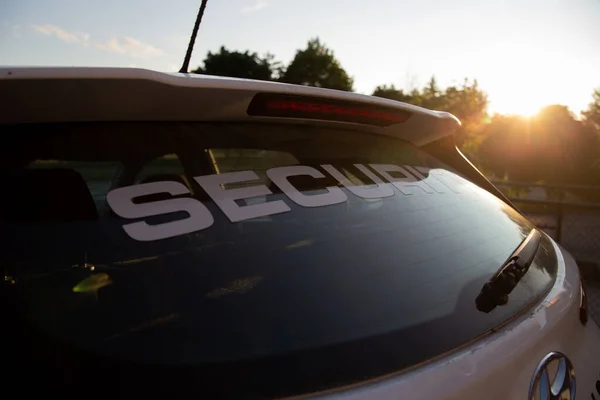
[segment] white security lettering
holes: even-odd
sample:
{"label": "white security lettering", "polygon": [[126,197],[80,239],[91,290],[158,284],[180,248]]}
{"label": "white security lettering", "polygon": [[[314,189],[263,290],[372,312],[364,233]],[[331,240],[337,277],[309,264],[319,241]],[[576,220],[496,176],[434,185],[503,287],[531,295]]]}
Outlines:
{"label": "white security lettering", "polygon": [[321,167],[346,187],[351,192],[355,195],[362,198],[369,199],[384,198],[394,196],[394,189],[388,185],[390,184],[385,183],[377,176],[363,165],[359,164],[354,164],[355,167],[375,183],[375,185],[362,185],[358,186],[353,184],[348,178],[331,165],[321,165]]}
{"label": "white security lettering", "polygon": [[341,203],[347,201],[347,196],[339,187],[333,186],[325,188],[327,193],[311,195],[305,195],[298,190],[289,182],[287,178],[293,176],[298,176],[307,175],[316,178],[325,178],[325,175],[314,168],[306,166],[288,166],[286,167],[280,167],[269,169],[267,172],[268,177],[293,201],[299,205],[306,207],[318,207]]}
{"label": "white security lettering", "polygon": [[188,187],[178,182],[168,181],[161,181],[118,188],[109,192],[106,197],[108,204],[117,215],[127,219],[142,218],[182,211],[189,213],[189,218],[154,225],[150,225],[143,221],[122,225],[125,232],[132,238],[139,241],[149,241],[163,239],[181,235],[208,228],[213,224],[214,220],[209,210],[200,202],[192,198],[180,198],[137,204],[133,203],[133,199],[142,196],[161,193],[168,193],[172,195],[180,195],[189,193]]}
{"label": "white security lettering", "polygon": [[244,206],[240,206],[235,202],[238,200],[273,194],[265,185],[257,185],[248,187],[225,190],[220,185],[256,180],[260,178],[254,171],[243,171],[241,172],[235,172],[194,177],[194,178],[202,187],[225,214],[231,222],[237,222],[253,218],[261,217],[290,211],[291,209],[282,200]]}
{"label": "white security lettering", "polygon": [[[399,166],[387,164],[370,164],[371,167],[396,187],[397,187],[399,191],[406,195],[410,195],[414,194],[414,188],[419,188],[424,192],[430,194],[434,193],[431,187],[423,181],[419,181],[404,168]],[[401,178],[391,176],[390,172],[400,173],[405,176]]]}
{"label": "white security lettering", "polygon": [[[444,180],[440,173],[441,169],[433,169],[426,167],[415,166],[410,168],[419,171],[419,173],[427,174],[427,183],[431,186],[437,191],[441,193],[445,193],[447,191],[442,187],[444,186],[453,192],[460,193],[460,191],[455,187],[458,185],[454,185]],[[435,183],[437,182],[441,183],[441,185]]]}
{"label": "white security lettering", "polygon": [[[407,170],[425,183],[438,193],[445,193],[446,191],[443,186],[444,186],[440,181],[433,178],[429,173],[429,168],[416,167],[405,165],[404,166]],[[422,174],[428,174],[426,176]]]}
{"label": "white security lettering", "polygon": [[[164,239],[203,230],[214,224],[214,218],[204,204],[191,197],[169,199],[136,204],[133,200],[138,197],[162,193],[173,196],[189,194],[189,189],[179,182],[163,181],[124,187],[110,191],[106,197],[108,204],[117,215],[129,219],[139,219],[179,212],[187,212],[188,218],[151,225],[144,221],[131,222],[123,225],[124,231],[132,238],[139,241],[148,241]],[[356,168],[371,180],[373,184],[359,185],[353,184],[348,177],[330,164],[323,164],[323,169],[356,196],[365,199],[378,199],[390,197],[395,194],[392,185],[405,195],[414,195],[417,188],[428,194],[468,191],[473,187],[468,180],[443,169],[433,169],[417,166],[400,166],[388,164],[369,164],[371,168],[382,176],[388,183],[383,180],[366,166],[361,164],[353,164]],[[249,184],[260,177],[253,171],[243,171],[194,177],[232,223],[292,211],[284,201],[266,201],[269,195],[274,194],[263,184],[224,190],[223,185],[245,182]],[[343,190],[336,186],[329,186],[310,194],[303,193],[287,179],[294,176],[307,176],[309,180],[327,178],[322,172],[310,166],[287,166],[269,169],[266,173],[273,183],[279,187],[284,194],[297,204],[304,207],[319,207],[342,203],[348,199]],[[237,200],[246,200],[244,205],[239,204]]]}

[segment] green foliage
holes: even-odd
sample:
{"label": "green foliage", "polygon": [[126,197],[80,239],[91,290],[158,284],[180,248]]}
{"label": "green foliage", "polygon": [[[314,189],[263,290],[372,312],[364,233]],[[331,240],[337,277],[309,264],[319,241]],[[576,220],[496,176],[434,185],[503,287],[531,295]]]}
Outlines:
{"label": "green foliage", "polygon": [[478,149],[479,159],[484,166],[498,175],[508,174],[509,180],[518,181],[539,181],[562,184],[593,184],[596,177],[592,170],[598,158],[600,145],[598,135],[584,123],[575,119],[566,106],[553,105],[543,108],[537,116],[530,118],[515,116],[495,116],[490,124],[484,126],[480,133],[483,139]]}
{"label": "green foliage", "polygon": [[353,80],[343,68],[330,49],[320,42],[318,38],[310,39],[306,48],[297,51],[295,57],[287,67],[283,66],[281,62],[276,61],[272,54],[261,57],[256,53],[247,51],[243,52],[231,51],[222,46],[219,51],[215,53],[209,52],[203,62],[203,67],[199,67],[191,73],[271,81],[278,81],[295,84],[327,88],[348,91],[353,91]]}
{"label": "green foliage", "polygon": [[410,103],[414,97],[409,94],[405,94],[402,89],[398,89],[393,85],[381,85],[376,87],[372,95],[378,97]]}
{"label": "green foliage", "polygon": [[320,87],[348,91],[353,91],[353,80],[341,66],[339,62],[334,56],[333,51],[320,42],[318,38],[310,39],[306,48],[302,50],[298,50],[294,58],[283,74],[280,80],[283,82],[295,84]]}
{"label": "green foliage", "polygon": [[600,133],[600,89],[596,89],[593,93],[593,101],[588,105],[588,109],[582,112],[582,115],[586,124],[588,125],[597,132]]}
{"label": "green foliage", "polygon": [[203,62],[204,66],[192,71],[192,73],[252,79],[270,81],[276,77],[277,71],[280,67],[278,63],[274,61],[274,56],[269,54],[264,57],[257,56],[257,53],[253,53],[246,51],[242,53],[237,51],[228,51],[223,45],[217,53],[209,52]]}

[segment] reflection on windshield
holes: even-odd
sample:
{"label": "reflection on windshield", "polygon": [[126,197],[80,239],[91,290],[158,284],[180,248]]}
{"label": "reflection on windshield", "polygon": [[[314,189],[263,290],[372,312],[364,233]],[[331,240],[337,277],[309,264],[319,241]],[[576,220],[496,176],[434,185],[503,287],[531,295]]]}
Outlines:
{"label": "reflection on windshield", "polygon": [[98,290],[111,284],[112,282],[109,275],[105,273],[96,273],[83,280],[73,287],[72,291],[76,293],[97,293]]}
{"label": "reflection on windshield", "polygon": [[255,277],[243,278],[234,280],[230,284],[225,287],[218,288],[206,294],[206,297],[211,298],[219,298],[226,295],[231,294],[242,294],[246,293],[257,285],[263,278],[259,276],[253,276]]}

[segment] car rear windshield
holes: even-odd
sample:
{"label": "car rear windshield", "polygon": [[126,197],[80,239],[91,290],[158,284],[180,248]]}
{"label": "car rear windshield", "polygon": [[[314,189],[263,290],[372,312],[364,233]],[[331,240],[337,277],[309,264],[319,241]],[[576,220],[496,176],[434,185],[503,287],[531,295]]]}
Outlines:
{"label": "car rear windshield", "polygon": [[151,382],[176,390],[196,391],[218,397],[254,398],[293,395],[334,388],[401,371],[469,343],[535,303],[552,285],[558,266],[552,245],[545,236],[532,266],[510,296],[508,303],[487,313],[478,311],[474,301],[482,287],[533,228],[520,214],[437,159],[414,146],[396,138],[357,131],[296,125],[217,123],[84,123],[16,126],[3,129],[1,233],[3,248],[0,257],[7,281],[2,290],[9,293],[14,331],[25,332],[34,345],[14,351],[46,366],[55,383],[68,374],[71,386],[94,379],[90,369],[103,367],[103,384],[121,387]]}

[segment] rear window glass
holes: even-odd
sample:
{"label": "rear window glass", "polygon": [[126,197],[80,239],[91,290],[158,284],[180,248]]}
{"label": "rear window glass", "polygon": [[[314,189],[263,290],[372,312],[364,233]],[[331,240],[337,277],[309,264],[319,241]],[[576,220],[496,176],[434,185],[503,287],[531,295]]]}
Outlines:
{"label": "rear window glass", "polygon": [[[8,188],[2,196],[2,265],[14,282],[11,298],[21,322],[36,332],[40,341],[85,356],[91,366],[133,364],[144,369],[143,379],[153,376],[178,387],[237,397],[285,396],[333,388],[408,368],[470,342],[531,305],[551,286],[556,272],[556,259],[551,243],[545,238],[531,268],[511,295],[508,303],[486,314],[476,309],[474,301],[482,286],[534,227],[500,200],[466,180],[458,172],[410,144],[394,138],[354,131],[285,125],[186,123],[103,123],[13,127],[3,151],[2,175]],[[117,376],[128,383],[135,382],[131,368]],[[77,379],[90,379],[82,372]]]}

